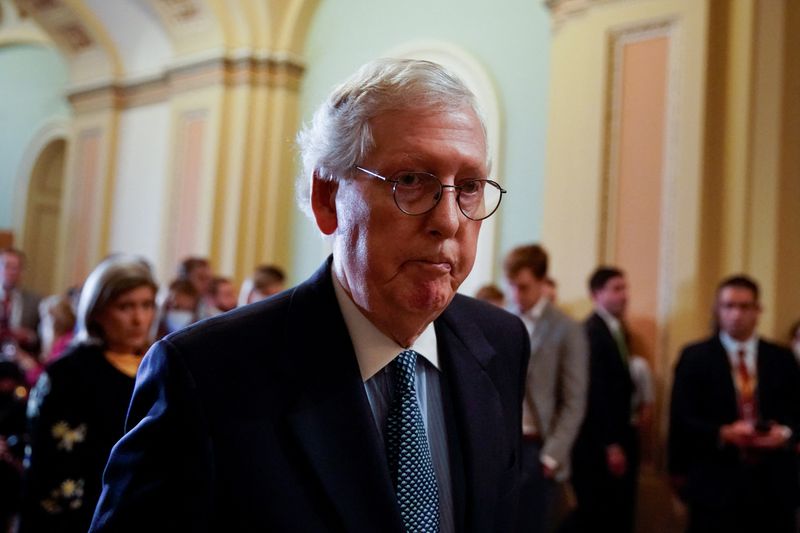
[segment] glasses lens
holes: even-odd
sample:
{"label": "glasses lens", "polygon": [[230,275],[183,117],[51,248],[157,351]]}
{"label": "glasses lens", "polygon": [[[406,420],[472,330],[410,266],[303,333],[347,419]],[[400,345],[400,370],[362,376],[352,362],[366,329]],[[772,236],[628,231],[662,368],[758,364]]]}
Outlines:
{"label": "glasses lens", "polygon": [[395,200],[399,208],[407,214],[416,215],[425,213],[434,207],[441,193],[441,184],[437,178],[430,174],[419,172],[406,172],[392,178],[395,182],[394,191]]}
{"label": "glasses lens", "polygon": [[475,220],[481,220],[493,214],[499,205],[502,194],[500,187],[492,181],[486,180],[470,180],[461,183],[458,198],[459,205],[463,213],[469,218]]}

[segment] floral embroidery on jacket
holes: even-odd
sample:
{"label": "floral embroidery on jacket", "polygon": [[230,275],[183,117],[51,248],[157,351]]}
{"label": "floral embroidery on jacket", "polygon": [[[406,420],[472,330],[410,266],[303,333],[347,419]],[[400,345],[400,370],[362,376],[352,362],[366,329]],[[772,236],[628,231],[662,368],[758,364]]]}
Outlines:
{"label": "floral embroidery on jacket", "polygon": [[58,441],[57,448],[70,452],[72,451],[76,443],[84,442],[87,428],[85,423],[74,428],[70,427],[68,423],[64,421],[60,421],[52,426],[51,431],[52,436]]}
{"label": "floral embroidery on jacket", "polygon": [[58,487],[50,492],[49,497],[40,502],[43,509],[50,514],[57,514],[69,510],[78,510],[82,505],[82,500],[84,492],[84,479],[75,480],[69,479],[65,479]]}

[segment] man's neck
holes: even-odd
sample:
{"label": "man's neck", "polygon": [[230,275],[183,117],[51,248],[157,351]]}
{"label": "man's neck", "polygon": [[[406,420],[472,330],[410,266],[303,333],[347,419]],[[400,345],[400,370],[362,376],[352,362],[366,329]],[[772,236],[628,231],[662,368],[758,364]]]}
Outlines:
{"label": "man's neck", "polygon": [[353,296],[349,289],[333,270],[332,275],[334,281],[355,306],[361,314],[381,332],[402,347],[407,348],[411,346],[425,330],[441,313],[433,313],[426,316],[416,315],[412,316],[404,312],[401,316],[395,315],[387,319],[362,307]]}
{"label": "man's neck", "polygon": [[525,309],[520,309],[520,314],[533,314],[540,313],[544,308],[547,304],[547,300],[544,296],[540,295],[532,304]]}
{"label": "man's neck", "polygon": [[727,332],[723,331],[722,330],[721,335],[726,337],[735,342],[740,344],[744,344],[749,342],[756,337],[756,331],[754,330],[748,334],[744,335],[746,334],[736,336]]}
{"label": "man's neck", "polygon": [[605,319],[611,319],[620,322],[622,321],[622,316],[618,316],[610,312],[601,305],[599,303],[595,303],[595,312]]}

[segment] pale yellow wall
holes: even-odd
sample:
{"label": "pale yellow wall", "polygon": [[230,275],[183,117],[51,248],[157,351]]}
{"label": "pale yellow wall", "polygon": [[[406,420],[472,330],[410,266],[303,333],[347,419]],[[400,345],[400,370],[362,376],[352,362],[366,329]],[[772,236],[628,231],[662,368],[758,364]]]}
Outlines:
{"label": "pale yellow wall", "polygon": [[118,117],[118,112],[112,106],[105,106],[101,109],[77,110],[72,123],[72,131],[67,143],[67,155],[64,204],[61,214],[59,241],[60,250],[57,271],[57,286],[67,287],[81,284],[87,274],[108,252],[109,230],[111,226],[111,201],[113,193]]}
{"label": "pale yellow wall", "polygon": [[560,281],[560,298],[576,316],[582,317],[590,307],[586,291],[586,277],[598,263],[614,261],[603,242],[607,228],[603,226],[603,177],[607,167],[610,68],[611,64],[609,41],[613,32],[645,30],[652,26],[669,26],[671,34],[667,129],[666,173],[670,184],[664,194],[672,195],[665,204],[671,211],[664,213],[670,222],[667,280],[671,327],[664,351],[671,352],[677,348],[673,339],[699,334],[704,315],[691,300],[697,291],[697,281],[702,167],[703,111],[705,99],[705,55],[708,15],[706,2],[690,0],[608,2],[564,22],[553,36],[553,46],[543,240],[551,251],[553,273]]}
{"label": "pale yellow wall", "polygon": [[668,34],[668,29],[660,29],[654,35],[649,32],[621,36],[615,46],[615,78],[613,98],[620,103],[613,105],[617,132],[611,132],[611,158],[617,162],[607,172],[614,183],[607,179],[607,195],[614,208],[607,218],[609,244],[606,252],[613,262],[625,270],[630,292],[634,295],[628,308],[627,321],[632,338],[631,351],[652,361],[661,356],[658,335],[659,308],[665,238],[662,225],[663,213],[666,118],[670,41],[673,37]]}
{"label": "pale yellow wall", "polygon": [[800,248],[797,244],[800,239],[800,148],[800,98],[796,97],[800,94],[800,32],[796,31],[800,24],[800,2],[787,2],[783,27],[784,49],[783,66],[781,123],[783,148],[780,158],[780,181],[778,185],[781,192],[777,201],[780,223],[774,240],[778,243],[777,256],[780,266],[775,278],[776,300],[774,307],[776,336],[785,338],[792,323],[800,319]]}

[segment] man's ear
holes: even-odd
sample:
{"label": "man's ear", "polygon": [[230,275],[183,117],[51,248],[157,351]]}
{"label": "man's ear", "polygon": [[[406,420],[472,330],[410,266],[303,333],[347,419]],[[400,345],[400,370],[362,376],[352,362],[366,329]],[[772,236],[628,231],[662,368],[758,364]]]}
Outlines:
{"label": "man's ear", "polygon": [[330,235],[335,231],[338,226],[338,222],[336,210],[336,195],[338,188],[338,182],[321,178],[316,170],[312,178],[311,189],[311,207],[318,227],[323,234]]}

